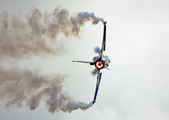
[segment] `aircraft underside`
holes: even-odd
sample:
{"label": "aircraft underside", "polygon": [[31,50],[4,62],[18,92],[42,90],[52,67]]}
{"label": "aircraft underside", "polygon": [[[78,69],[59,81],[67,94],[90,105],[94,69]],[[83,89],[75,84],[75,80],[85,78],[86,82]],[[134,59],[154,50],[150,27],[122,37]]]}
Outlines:
{"label": "aircraft underside", "polygon": [[103,51],[105,51],[106,41],[106,23],[108,22],[103,22],[104,25],[103,38],[101,50],[99,47],[96,47],[95,52],[99,54],[99,56],[93,57],[93,61],[92,62],[82,61],[74,61],[72,62],[87,63],[91,65],[95,65],[95,68],[92,72],[93,75],[96,75],[97,73],[97,79],[95,91],[94,97],[92,103],[94,104],[96,101],[96,99],[100,83],[102,74],[100,71],[100,70],[105,68],[109,69],[107,68],[109,65],[110,61],[108,57],[108,56],[103,55]]}

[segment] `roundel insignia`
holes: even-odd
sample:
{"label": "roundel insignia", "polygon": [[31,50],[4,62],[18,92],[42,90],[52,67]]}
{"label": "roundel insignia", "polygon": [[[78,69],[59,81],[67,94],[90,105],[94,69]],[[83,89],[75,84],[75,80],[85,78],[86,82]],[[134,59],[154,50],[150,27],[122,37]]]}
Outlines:
{"label": "roundel insignia", "polygon": [[96,67],[99,69],[101,69],[103,67],[103,63],[100,61],[99,61],[96,63]]}

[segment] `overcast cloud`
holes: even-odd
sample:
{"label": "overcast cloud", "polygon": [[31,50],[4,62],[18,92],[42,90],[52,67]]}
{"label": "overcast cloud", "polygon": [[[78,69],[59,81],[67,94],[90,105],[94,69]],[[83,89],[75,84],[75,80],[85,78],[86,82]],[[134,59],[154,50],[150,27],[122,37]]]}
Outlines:
{"label": "overcast cloud", "polygon": [[[39,107],[31,111],[23,100],[23,107],[18,107],[14,105],[5,109],[5,100],[0,102],[0,119],[3,120],[11,119],[15,120],[22,119],[26,120],[30,119],[35,120],[52,120],[56,119],[63,120],[68,119],[72,120],[76,119],[87,120],[85,119],[91,120],[95,119],[100,120],[104,119],[111,120],[144,120],[168,120],[169,118],[169,77],[168,73],[169,69],[169,21],[169,2],[166,0],[136,0],[112,0],[97,1],[95,0],[85,1],[71,0],[67,1],[65,0],[55,1],[35,0],[15,1],[8,0],[4,1],[0,1],[0,15],[4,11],[8,11],[9,15],[15,16],[23,21],[26,20],[25,15],[29,13],[31,9],[37,8],[44,14],[46,10],[49,13],[59,5],[63,8],[67,9],[70,15],[74,15],[79,12],[94,12],[96,16],[101,17],[107,21],[107,42],[105,54],[109,56],[112,60],[109,68],[112,70],[102,70],[102,78],[97,99],[96,104],[85,111],[79,110],[72,111],[71,113],[61,111],[51,114],[46,107],[45,101],[41,100]],[[81,64],[71,63],[72,59],[82,60],[86,60],[90,61],[95,54],[94,51],[94,47],[101,46],[103,25],[100,23],[94,26],[92,22],[88,22],[82,27],[78,37],[72,36],[65,37],[63,34],[59,34],[57,39],[61,44],[64,47],[63,54],[55,55],[53,54],[41,56],[35,56],[33,55],[25,59],[9,59],[0,63],[2,67],[8,69],[17,67],[21,69],[35,71],[37,68],[42,76],[57,74],[61,74],[66,75],[63,85],[63,89],[73,100],[88,103],[92,101],[95,88],[96,77],[90,74],[94,67]]]}

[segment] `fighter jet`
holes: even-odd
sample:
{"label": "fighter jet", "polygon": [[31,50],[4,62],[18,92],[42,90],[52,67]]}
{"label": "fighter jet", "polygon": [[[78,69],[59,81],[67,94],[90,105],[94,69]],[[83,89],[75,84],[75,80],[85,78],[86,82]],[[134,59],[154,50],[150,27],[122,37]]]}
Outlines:
{"label": "fighter jet", "polygon": [[98,47],[95,48],[95,52],[99,54],[99,56],[93,57],[93,61],[92,62],[82,61],[77,61],[73,60],[72,62],[87,63],[91,65],[94,65],[95,66],[95,70],[91,72],[94,74],[98,73],[97,74],[97,79],[95,91],[94,98],[92,102],[94,104],[96,101],[96,99],[100,83],[102,74],[100,71],[100,70],[105,68],[108,69],[107,67],[109,66],[110,60],[108,56],[104,55],[103,56],[103,51],[105,51],[106,45],[106,23],[108,22],[103,22],[104,27],[103,34],[103,39],[101,49]]}

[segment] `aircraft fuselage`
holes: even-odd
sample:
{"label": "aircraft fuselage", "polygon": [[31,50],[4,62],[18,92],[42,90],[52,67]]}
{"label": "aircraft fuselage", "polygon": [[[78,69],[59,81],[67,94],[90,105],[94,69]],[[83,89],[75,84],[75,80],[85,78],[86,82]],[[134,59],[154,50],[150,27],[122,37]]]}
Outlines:
{"label": "aircraft fuselage", "polygon": [[105,68],[107,68],[109,65],[110,61],[108,56],[104,55],[100,58],[99,56],[93,57],[93,62],[90,63],[90,65],[95,65],[95,67],[99,70]]}
{"label": "aircraft fuselage", "polygon": [[93,61],[92,62],[84,61],[77,61],[73,60],[72,62],[87,63],[91,65],[95,65],[96,70],[95,68],[93,73],[92,71],[93,76],[94,75],[97,74],[97,79],[95,92],[93,102],[92,100],[93,105],[96,101],[97,94],[98,92],[99,86],[101,79],[102,73],[99,71],[104,68],[108,69],[107,67],[109,66],[110,60],[108,57],[109,56],[103,55],[103,51],[105,51],[106,45],[106,23],[108,22],[103,22],[104,26],[103,37],[102,45],[100,50],[96,49],[95,48],[95,52],[99,54],[99,56],[93,57]]}

